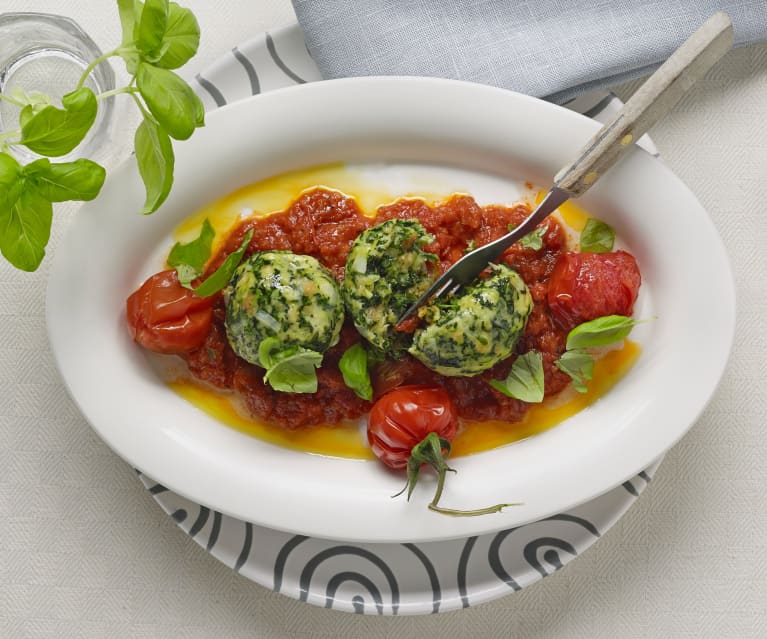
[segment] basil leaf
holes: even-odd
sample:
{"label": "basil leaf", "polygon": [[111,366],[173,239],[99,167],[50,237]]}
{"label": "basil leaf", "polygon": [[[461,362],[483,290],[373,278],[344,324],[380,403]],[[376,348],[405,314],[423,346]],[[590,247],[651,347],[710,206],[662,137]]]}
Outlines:
{"label": "basil leaf", "polygon": [[29,122],[32,118],[40,110],[31,105],[27,105],[20,111],[19,118],[19,123],[22,130]]}
{"label": "basil leaf", "polygon": [[63,110],[50,105],[33,114],[31,106],[24,107],[21,114],[22,128],[21,144],[38,154],[53,157],[64,155],[72,151],[83,139],[95,121],[97,110],[97,100],[92,90],[86,87],[82,87],[62,97]]}
{"label": "basil leaf", "polygon": [[580,251],[599,253],[609,252],[613,249],[615,237],[615,231],[607,224],[594,218],[589,218],[580,234]]}
{"label": "basil leaf", "polygon": [[259,346],[259,359],[266,370],[263,380],[275,390],[283,392],[304,393],[315,393],[317,389],[317,378],[315,369],[320,367],[323,357],[321,353],[294,346],[284,349],[278,338],[272,337],[264,339]]}
{"label": "basil leaf", "polygon": [[264,381],[269,383],[273,389],[281,392],[304,393],[316,393],[318,383],[315,369],[321,366],[323,355],[309,350],[296,353],[281,360],[273,367],[269,369],[264,377]]}
{"label": "basil leaf", "polygon": [[356,395],[365,400],[370,401],[372,400],[373,391],[368,368],[368,353],[360,343],[356,343],[345,351],[338,363],[345,384],[354,391]]}
{"label": "basil leaf", "polygon": [[547,227],[538,227],[531,232],[524,236],[519,240],[519,244],[524,248],[529,248],[535,250],[540,250],[543,245],[543,237],[547,231]]}
{"label": "basil leaf", "polygon": [[18,198],[12,206],[0,207],[0,252],[15,267],[25,271],[35,271],[45,256],[45,247],[49,241],[52,218],[52,204],[32,188],[25,188],[20,194]]}
{"label": "basil leaf", "polygon": [[507,396],[531,403],[540,403],[544,397],[544,376],[541,352],[529,351],[515,360],[509,373],[505,380],[491,380],[487,382],[495,389]]}
{"label": "basil leaf", "polygon": [[154,64],[162,68],[171,69],[179,68],[195,55],[199,46],[200,36],[200,30],[198,22],[192,11],[181,7],[176,2],[170,2],[167,28],[162,42],[164,51]]}
{"label": "basil leaf", "polygon": [[207,217],[203,223],[200,234],[197,238],[186,244],[176,243],[172,248],[167,259],[167,264],[176,269],[180,283],[187,288],[191,288],[191,281],[199,276],[203,271],[204,266],[210,256],[212,243],[215,236],[215,232]]}
{"label": "basil leaf", "polygon": [[25,105],[29,105],[33,107],[33,112],[53,103],[51,97],[42,93],[33,91],[28,94],[24,89],[17,87],[11,91],[11,97],[17,101]]}
{"label": "basil leaf", "polygon": [[146,0],[140,15],[136,37],[136,45],[143,59],[152,62],[157,60],[164,36],[167,30],[169,9],[168,0]]}
{"label": "basil leaf", "polygon": [[205,108],[203,104],[201,99],[195,94],[194,106],[195,126],[198,127],[203,127],[205,124]]}
{"label": "basil leaf", "polygon": [[[135,0],[117,0],[118,9],[122,30],[122,45],[124,46],[130,43],[134,40],[134,31],[136,26],[137,8],[137,4]],[[141,8],[139,5],[139,15]]]}
{"label": "basil leaf", "polygon": [[280,340],[276,337],[267,337],[260,342],[258,352],[258,359],[262,367],[266,369],[272,368],[279,360],[279,356],[286,350]]}
{"label": "basil leaf", "polygon": [[629,334],[632,328],[640,322],[629,317],[618,315],[610,315],[597,318],[579,325],[568,332],[566,347],[569,350],[607,345],[623,339]]}
{"label": "basil leaf", "polygon": [[75,201],[88,201],[93,199],[98,195],[106,177],[105,169],[95,162],[85,159],[79,159],[73,162],[61,163],[51,163],[46,157],[25,165],[23,172],[25,177],[33,184],[40,195],[52,202]]}
{"label": "basil leaf", "polygon": [[22,167],[12,156],[4,152],[0,152],[0,209],[8,209],[14,205],[20,196],[23,184],[22,174]]}
{"label": "basil leaf", "polygon": [[574,389],[581,393],[586,393],[588,389],[585,382],[593,378],[594,360],[589,354],[582,350],[577,349],[565,351],[554,363],[560,370],[571,377]]}
{"label": "basil leaf", "polygon": [[163,128],[152,121],[145,118],[136,130],[134,140],[135,151],[139,171],[146,189],[146,198],[142,214],[150,214],[157,210],[167,197],[172,187],[175,158],[170,138]]}
{"label": "basil leaf", "polygon": [[230,253],[218,269],[193,290],[199,297],[207,297],[219,291],[225,287],[242,259],[245,251],[249,245],[253,235],[253,230],[250,230],[246,235],[237,251]]}
{"label": "basil leaf", "polygon": [[169,135],[175,139],[184,140],[191,136],[200,120],[200,114],[203,109],[201,101],[188,84],[172,71],[155,67],[146,63],[140,63],[136,78],[137,86],[149,109],[160,125],[166,129]]}
{"label": "basil leaf", "polygon": [[139,64],[141,60],[139,54],[133,49],[120,50],[119,54],[125,62],[127,72],[133,77],[137,72]]}

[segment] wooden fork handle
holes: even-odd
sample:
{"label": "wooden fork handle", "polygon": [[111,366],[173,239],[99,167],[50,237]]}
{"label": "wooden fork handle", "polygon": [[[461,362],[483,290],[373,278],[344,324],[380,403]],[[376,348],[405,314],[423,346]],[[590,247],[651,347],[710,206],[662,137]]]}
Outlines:
{"label": "wooden fork handle", "polygon": [[673,109],[683,96],[732,46],[733,35],[732,22],[726,13],[718,12],[712,16],[659,67],[625,104],[619,113],[609,122],[583,147],[576,160],[562,168],[554,178],[554,185],[567,192],[572,197],[577,197],[587,191],[614,163],[618,161],[649,128]]}

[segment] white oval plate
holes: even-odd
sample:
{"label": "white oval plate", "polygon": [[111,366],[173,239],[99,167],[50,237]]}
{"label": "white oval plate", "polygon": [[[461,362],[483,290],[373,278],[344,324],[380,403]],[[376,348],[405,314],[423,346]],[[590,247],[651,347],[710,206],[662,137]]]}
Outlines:
{"label": "white oval plate", "polygon": [[540,100],[474,84],[424,78],[365,78],[314,83],[276,91],[227,106],[209,115],[207,126],[177,148],[176,182],[171,196],[158,214],[144,219],[136,214],[144,194],[132,161],[113,173],[98,199],[81,208],[55,258],[48,291],[48,325],[52,348],[63,377],[80,409],[103,439],[126,460],[177,493],[239,519],[290,532],[351,541],[421,541],[455,538],[513,527],[563,511],[603,493],[640,471],[676,442],[694,422],[715,389],[728,357],[734,326],[734,293],[728,260],[715,229],[697,200],[667,168],[637,149],[591,191],[585,206],[616,227],[639,261],[644,275],[642,312],[658,318],[634,330],[644,349],[639,363],[604,398],[556,428],[512,446],[453,460],[459,478],[449,483],[442,502],[458,509],[518,499],[526,504],[496,515],[472,518],[450,518],[427,511],[429,485],[416,492],[410,502],[389,497],[400,489],[401,479],[375,462],[329,458],[281,449],[226,428],[177,396],[154,375],[146,357],[130,340],[124,326],[124,298],[153,270],[169,244],[172,229],[189,214],[238,187],[285,171],[333,161],[362,162],[380,161],[442,163],[544,185],[599,126],[586,118]]}
{"label": "white oval plate", "polygon": [[[661,461],[656,461],[651,467],[604,494],[573,509],[519,527],[466,538],[420,543],[355,543],[314,538],[278,531],[241,521],[193,503],[142,474],[138,475],[151,496],[188,536],[212,556],[240,574],[276,592],[317,605],[343,611],[368,614],[427,614],[458,609],[486,602],[532,584],[560,568],[592,546],[623,516],[647,486]],[[306,47],[300,26],[296,24],[241,42],[197,76],[198,92],[210,110],[261,92],[323,79]],[[604,123],[623,106],[618,97],[596,90],[566,104],[568,108]],[[646,134],[637,143],[657,157],[659,152]]]}

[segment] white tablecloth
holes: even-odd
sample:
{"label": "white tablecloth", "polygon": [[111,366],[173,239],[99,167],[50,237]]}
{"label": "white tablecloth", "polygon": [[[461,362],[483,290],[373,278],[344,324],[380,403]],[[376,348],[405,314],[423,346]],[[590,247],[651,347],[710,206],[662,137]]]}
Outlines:
{"label": "white tablecloth", "polygon": [[[711,215],[730,252],[738,293],[737,335],[731,361],[718,392],[691,432],[668,454],[654,481],[629,513],[589,551],[557,573],[530,588],[478,608],[421,618],[362,617],[315,608],[273,593],[238,576],[202,551],[159,509],[128,467],[95,436],[66,394],[50,355],[44,323],[44,294],[49,260],[35,274],[22,274],[0,262],[0,638],[87,638],[245,637],[492,637],[551,638],[766,637],[767,631],[767,441],[765,437],[767,350],[765,285],[767,269],[767,44],[732,52],[652,134],[665,160],[693,190]],[[289,0],[185,0],[199,17],[204,33],[199,56],[189,65],[188,76],[252,35],[294,21]],[[53,11],[74,17],[106,51],[117,43],[119,30],[115,3],[109,0],[1,0],[0,11]],[[101,159],[110,168],[130,154],[130,136],[122,135]],[[77,207],[62,204],[56,208],[51,254]],[[625,99],[637,83],[616,90]]]}

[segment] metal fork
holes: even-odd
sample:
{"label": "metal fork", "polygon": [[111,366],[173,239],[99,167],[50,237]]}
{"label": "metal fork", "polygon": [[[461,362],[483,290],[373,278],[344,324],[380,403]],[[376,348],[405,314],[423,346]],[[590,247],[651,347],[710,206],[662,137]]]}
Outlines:
{"label": "metal fork", "polygon": [[574,161],[566,165],[555,175],[553,187],[532,213],[518,226],[509,233],[494,241],[468,253],[456,262],[399,318],[398,323],[404,321],[430,300],[453,294],[463,286],[470,284],[491,263],[499,259],[507,248],[530,232],[558,207],[569,199],[582,195],[614,164],[633,147],[633,143],[675,106],[691,86],[701,78],[731,48],[733,36],[732,23],[726,13],[718,12],[712,16],[659,67],[626,103],[613,119],[603,126],[581,150]]}

